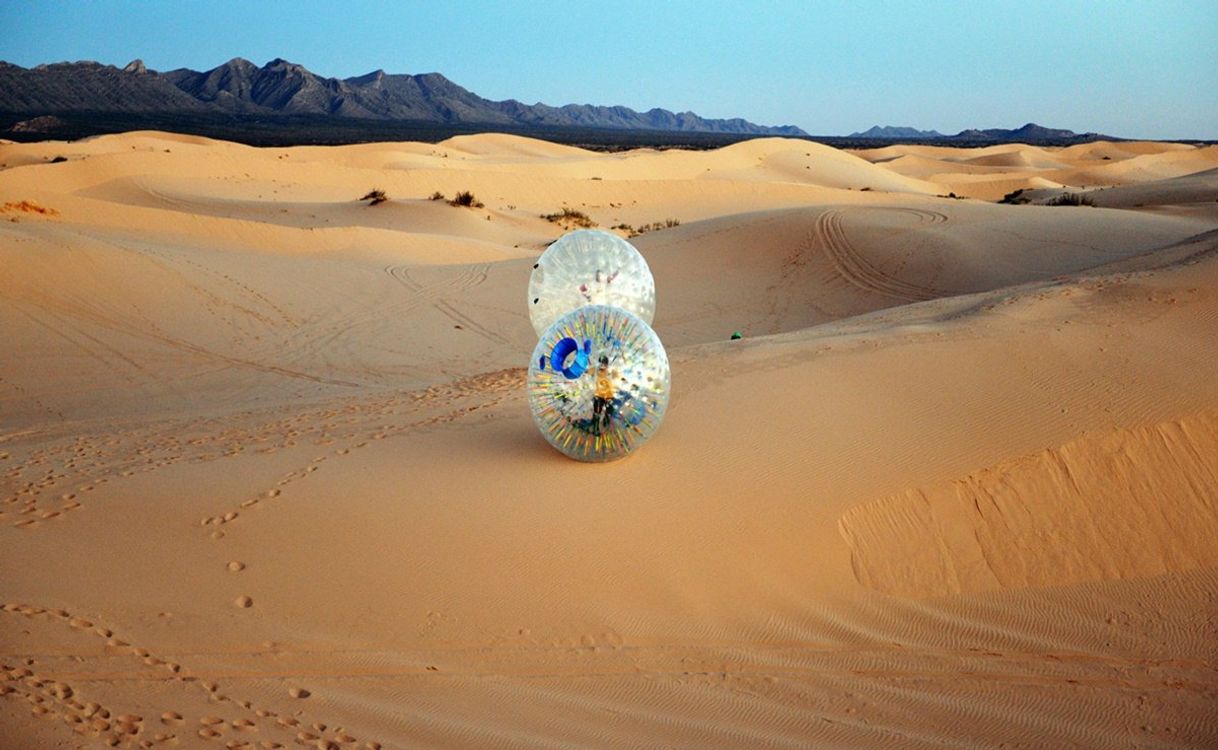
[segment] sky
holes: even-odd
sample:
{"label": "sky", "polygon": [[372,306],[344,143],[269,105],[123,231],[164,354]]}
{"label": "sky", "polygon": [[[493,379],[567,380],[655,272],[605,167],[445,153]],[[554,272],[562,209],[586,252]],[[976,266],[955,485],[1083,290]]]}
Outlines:
{"label": "sky", "polygon": [[815,135],[844,135],[876,125],[901,125],[952,133],[971,127],[1018,127],[1027,122],[1125,137],[1218,139],[1218,1],[1041,1],[877,2],[622,0],[613,3],[529,1],[509,2],[247,2],[212,0],[177,2],[0,0],[0,60],[28,67],[47,62],[90,60],[121,66],[139,57],[152,69],[209,69],[237,56],[262,64],[280,56],[324,76],[353,77],[379,68],[391,73],[438,72],[482,97],[557,105],[580,103],[692,111],[704,117],[740,117],[765,125],[796,125]]}

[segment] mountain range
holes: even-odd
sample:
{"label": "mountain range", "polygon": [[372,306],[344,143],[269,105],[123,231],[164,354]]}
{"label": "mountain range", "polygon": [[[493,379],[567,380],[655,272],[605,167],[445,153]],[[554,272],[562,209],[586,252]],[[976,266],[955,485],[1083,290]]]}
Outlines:
{"label": "mountain range", "polygon": [[641,113],[623,106],[525,104],[516,100],[492,101],[472,93],[436,72],[418,75],[384,73],[383,69],[348,79],[322,77],[295,63],[278,58],[261,67],[239,57],[204,72],[184,68],[163,72],[149,69],[138,59],[123,68],[92,62],[58,63],[27,68],[0,61],[0,112],[16,115],[44,116],[70,112],[95,112],[137,114],[197,114],[325,116],[350,119],[556,128],[568,127],[752,135],[807,136],[796,126],[763,127],[741,119],[707,119],[690,112],[675,113],[658,107]]}
{"label": "mountain range", "polygon": [[1079,133],[1066,129],[1047,128],[1034,123],[1028,123],[1016,129],[966,129],[954,135],[947,135],[934,130],[925,131],[906,126],[874,126],[865,131],[854,132],[848,138],[894,141],[919,140],[970,143],[980,142],[993,143],[1014,142],[1032,144],[1052,144],[1057,145],[1098,140],[1121,140],[1114,137],[1093,132]]}
{"label": "mountain range", "polygon": [[946,137],[941,133],[935,130],[924,131],[912,127],[902,126],[883,126],[875,125],[867,130],[852,133],[847,137],[856,138],[893,139],[904,139],[915,140],[939,138]]}

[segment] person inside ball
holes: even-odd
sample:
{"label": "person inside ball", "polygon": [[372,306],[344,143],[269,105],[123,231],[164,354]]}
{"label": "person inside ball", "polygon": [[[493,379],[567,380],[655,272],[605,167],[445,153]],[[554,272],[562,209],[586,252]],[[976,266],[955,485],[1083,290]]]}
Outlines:
{"label": "person inside ball", "polygon": [[599,432],[609,425],[612,415],[612,407],[616,392],[613,383],[614,379],[609,370],[609,363],[607,355],[601,355],[598,360],[593,401],[593,421],[594,431]]}

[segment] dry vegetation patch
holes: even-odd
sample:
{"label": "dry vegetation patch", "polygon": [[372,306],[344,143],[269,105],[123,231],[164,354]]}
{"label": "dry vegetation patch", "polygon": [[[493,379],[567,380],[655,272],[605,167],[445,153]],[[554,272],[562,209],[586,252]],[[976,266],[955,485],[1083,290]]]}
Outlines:
{"label": "dry vegetation patch", "polygon": [[389,200],[387,195],[382,189],[373,189],[358,200],[368,200],[371,207],[385,202]]}
{"label": "dry vegetation patch", "polygon": [[23,200],[19,202],[6,202],[0,212],[7,213],[17,212],[18,213],[28,213],[47,216],[58,216],[59,212],[53,208],[44,207],[32,201],[27,200]]}
{"label": "dry vegetation patch", "polygon": [[484,207],[484,203],[479,201],[473,193],[469,191],[463,191],[457,193],[452,200],[448,201],[449,205],[456,207],[465,207],[480,208]]}
{"label": "dry vegetation patch", "polygon": [[565,229],[569,229],[573,227],[586,228],[596,227],[596,223],[591,218],[581,211],[565,206],[558,212],[541,215],[541,218],[556,224]]}
{"label": "dry vegetation patch", "polygon": [[636,237],[645,233],[675,227],[680,225],[680,220],[673,218],[668,218],[663,221],[658,221],[636,227],[625,223],[617,224],[613,229],[627,232],[630,237]]}
{"label": "dry vegetation patch", "polygon": [[1072,193],[1065,193],[1045,202],[1049,206],[1094,206],[1094,203],[1089,196]]}

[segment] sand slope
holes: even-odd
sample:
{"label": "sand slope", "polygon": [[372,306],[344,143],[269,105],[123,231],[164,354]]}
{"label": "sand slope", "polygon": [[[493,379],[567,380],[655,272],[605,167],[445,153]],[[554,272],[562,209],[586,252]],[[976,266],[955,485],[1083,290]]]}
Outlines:
{"label": "sand slope", "polygon": [[[151,132],[66,144],[0,145],[0,604],[0,745],[19,747],[773,747],[1210,746],[1218,740],[1218,307],[1218,204],[1207,198],[1218,152],[1169,144],[1095,144],[1067,149],[898,147],[852,155],[797,141],[763,139],[716,151],[600,154],[497,134],[421,144],[263,150]],[[523,390],[524,362],[535,342],[523,299],[533,258],[564,229],[539,217],[566,204],[605,226],[681,221],[635,239],[656,274],[658,330],[674,363],[671,411],[653,441],[629,460],[606,466],[577,465],[551,450],[533,428]],[[1009,206],[936,194],[987,197],[1011,184],[1062,183],[1099,170],[1122,186],[1096,193],[1100,207]],[[427,200],[436,191],[473,190],[482,209]],[[375,208],[355,200],[375,186],[392,198]]]}
{"label": "sand slope", "polygon": [[972,149],[910,145],[899,145],[856,152],[859,157],[903,175],[943,186],[941,190],[967,197],[995,200],[1017,189],[1067,188],[1075,192],[1139,184],[1189,175],[1211,168],[1217,157],[1218,147],[1162,143],[1116,143],[1100,142],[1061,148],[1041,148],[1018,144]]}

